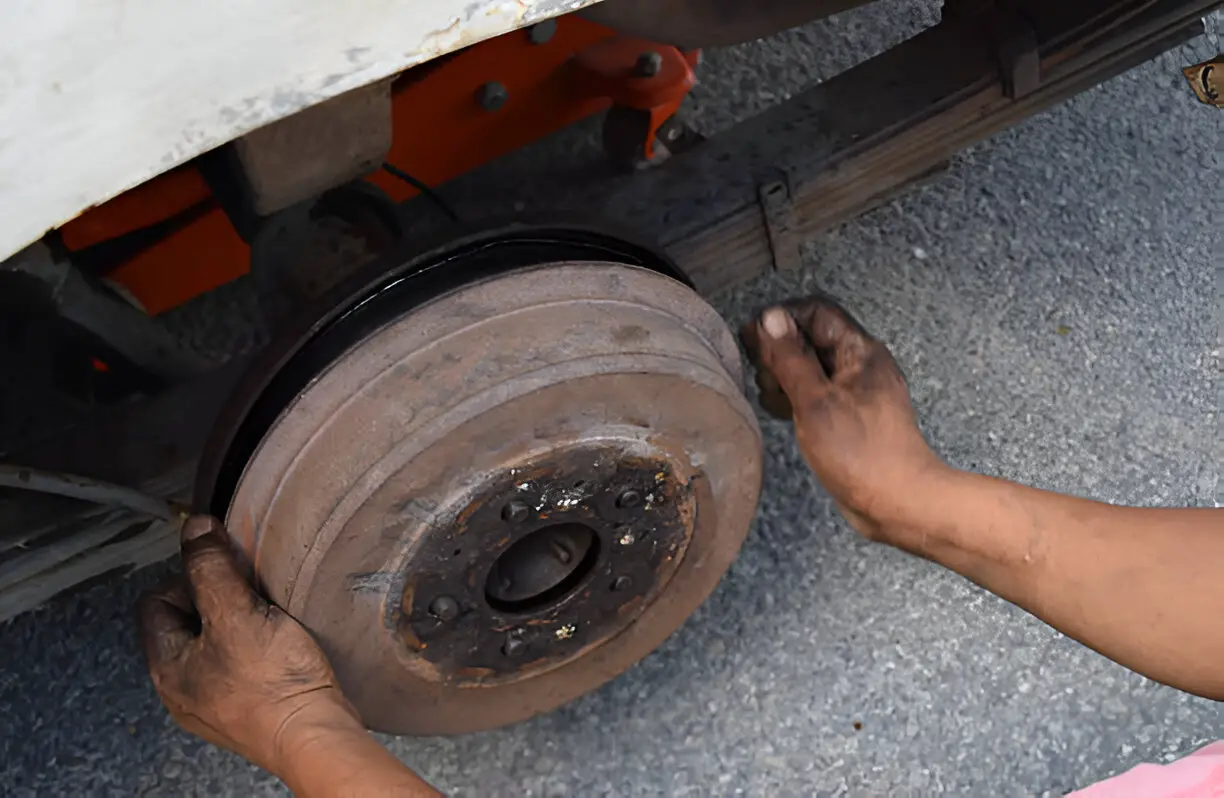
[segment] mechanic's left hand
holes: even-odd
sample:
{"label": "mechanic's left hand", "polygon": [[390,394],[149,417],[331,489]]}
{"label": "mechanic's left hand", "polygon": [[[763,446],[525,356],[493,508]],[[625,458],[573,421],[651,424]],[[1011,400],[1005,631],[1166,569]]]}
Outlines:
{"label": "mechanic's left hand", "polygon": [[260,597],[241,576],[224,529],[217,520],[202,516],[189,519],[183,529],[182,553],[185,575],[143,596],[139,608],[142,641],[155,688],[174,720],[188,731],[240,755],[282,778],[300,749],[338,731],[365,734],[355,711],[343,695],[328,660],[308,632],[284,611]]}
{"label": "mechanic's left hand", "polygon": [[770,308],[743,330],[742,339],[756,365],[762,405],[774,415],[793,418],[798,442],[804,458],[850,524],[867,538],[913,550],[922,546],[923,536],[915,531],[914,521],[943,491],[950,469],[931,449],[919,429],[903,374],[886,346],[868,334],[861,324],[830,297],[818,294]]}

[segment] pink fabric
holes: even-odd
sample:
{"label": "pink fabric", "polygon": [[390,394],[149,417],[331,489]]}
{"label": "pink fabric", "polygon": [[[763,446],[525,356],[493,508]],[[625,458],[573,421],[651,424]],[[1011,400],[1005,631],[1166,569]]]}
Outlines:
{"label": "pink fabric", "polygon": [[1120,775],[1071,794],[1068,798],[1224,798],[1224,740],[1207,746],[1182,759],[1167,765],[1141,764]]}

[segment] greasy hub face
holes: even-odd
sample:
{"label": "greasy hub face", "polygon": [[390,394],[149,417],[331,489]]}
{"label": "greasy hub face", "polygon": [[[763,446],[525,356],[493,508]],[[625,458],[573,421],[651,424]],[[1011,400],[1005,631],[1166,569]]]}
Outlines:
{"label": "greasy hub face", "polygon": [[687,485],[677,482],[666,459],[626,457],[616,448],[591,446],[556,454],[498,475],[449,529],[428,539],[413,560],[432,563],[407,575],[402,611],[406,646],[437,668],[437,677],[455,682],[487,683],[518,679],[556,665],[608,639],[627,626],[664,587],[686,552],[694,503]]}
{"label": "greasy hub face", "polygon": [[[527,262],[501,257],[508,265],[426,297],[409,292],[400,307],[384,292],[414,288],[411,279],[391,283],[376,298],[360,300],[328,327],[312,327],[310,342],[275,368],[258,367],[255,376],[275,371],[206,461],[203,490],[252,564],[263,590],[316,634],[361,715],[373,728],[404,733],[455,733],[511,723],[567,702],[621,672],[664,640],[712,590],[738,550],[754,512],[760,483],[760,438],[752,412],[740,392],[738,351],[721,318],[683,283],[629,261]],[[450,263],[457,271],[472,264],[460,258]]]}

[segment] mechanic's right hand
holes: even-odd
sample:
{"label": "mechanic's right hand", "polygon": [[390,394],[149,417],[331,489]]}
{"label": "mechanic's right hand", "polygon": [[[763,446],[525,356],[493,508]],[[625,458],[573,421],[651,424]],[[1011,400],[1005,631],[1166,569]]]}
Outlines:
{"label": "mechanic's right hand", "polygon": [[814,296],[770,308],[744,328],[742,337],[759,370],[758,383],[762,390],[762,404],[776,415],[792,415],[801,453],[851,525],[868,538],[912,548],[916,542],[904,541],[905,529],[924,502],[935,501],[942,477],[951,471],[929,447],[918,428],[905,380],[887,348],[868,334],[850,315],[828,297]]}
{"label": "mechanic's right hand", "polygon": [[142,642],[154,686],[173,719],[186,730],[238,754],[284,779],[302,752],[338,735],[367,736],[351,704],[345,699],[327,659],[309,633],[290,616],[258,595],[241,575],[223,527],[214,518],[199,516],[188,519],[181,532],[184,575],[142,596],[139,611]]}

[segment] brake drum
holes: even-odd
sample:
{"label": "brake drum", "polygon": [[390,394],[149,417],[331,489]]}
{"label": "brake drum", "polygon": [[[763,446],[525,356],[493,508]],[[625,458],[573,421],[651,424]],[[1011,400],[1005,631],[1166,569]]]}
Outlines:
{"label": "brake drum", "polygon": [[393,733],[448,734],[491,728],[548,711],[606,682],[654,649],[708,596],[736,555],[754,514],[761,482],[761,439],[753,411],[742,395],[739,350],[721,317],[681,280],[627,259],[536,262],[522,258],[476,277],[358,324],[365,300],[354,302],[279,367],[297,375],[291,392],[263,374],[262,409],[239,414],[204,488],[267,595],[313,631],[368,726]]}

